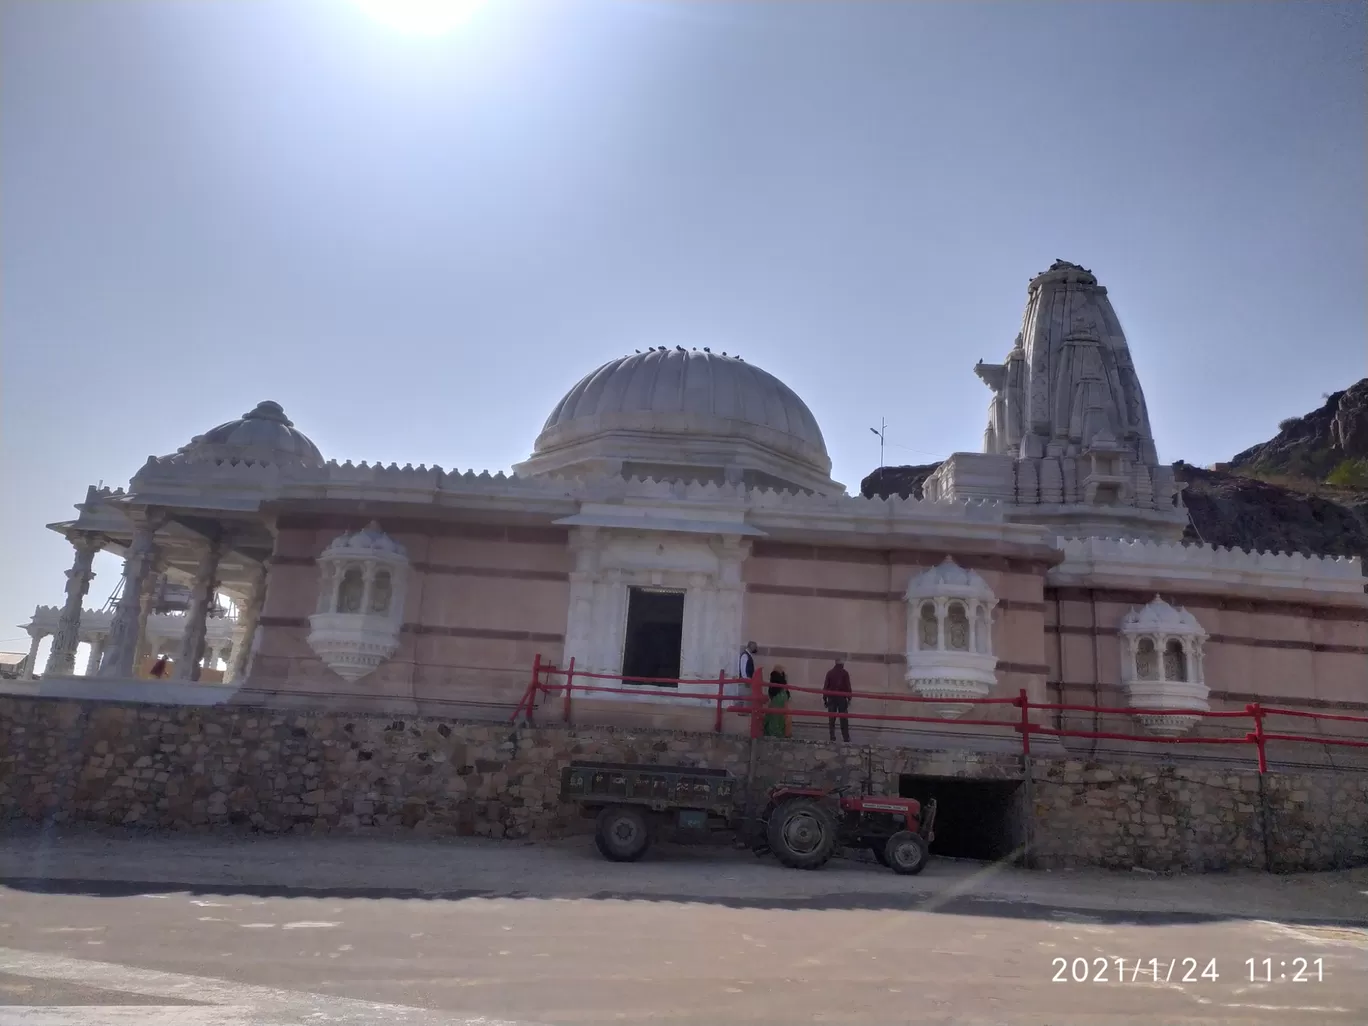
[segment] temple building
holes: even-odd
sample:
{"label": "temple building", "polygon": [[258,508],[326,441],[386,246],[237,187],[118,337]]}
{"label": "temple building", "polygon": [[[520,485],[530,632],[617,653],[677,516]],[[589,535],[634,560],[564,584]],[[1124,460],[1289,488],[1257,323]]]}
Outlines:
{"label": "temple building", "polygon": [[[574,716],[590,721],[710,729],[717,679],[734,674],[740,647],[754,638],[762,666],[782,661],[793,684],[816,687],[839,656],[861,692],[932,697],[937,725],[860,725],[868,737],[989,745],[992,731],[962,725],[968,698],[1002,696],[1139,708],[1127,729],[1177,737],[1194,725],[1189,710],[1232,708],[1257,700],[1308,709],[1368,709],[1368,597],[1359,560],[1212,548],[1180,542],[1187,519],[1171,466],[1160,464],[1140,383],[1108,292],[1087,269],[1060,261],[1030,282],[1023,325],[1003,363],[974,368],[992,392],[982,453],[954,453],[925,483],[925,499],[852,497],[834,479],[821,428],[802,399],[772,374],[727,353],[655,347],[594,368],[552,409],[530,455],[509,474],[328,460],[273,401],[196,437],[175,453],[149,459],[125,489],[90,489],[73,519],[52,524],[76,549],[62,607],[40,607],[27,630],[54,638],[40,680],[21,685],[42,694],[414,713],[507,720],[524,693],[534,661],[603,674],[683,680],[575,702]],[[126,560],[117,602],[105,612],[85,608],[93,555],[103,549]],[[86,667],[74,666],[80,641],[99,641]],[[149,680],[148,665],[166,654],[170,675]],[[907,711],[867,699],[862,711]]]}

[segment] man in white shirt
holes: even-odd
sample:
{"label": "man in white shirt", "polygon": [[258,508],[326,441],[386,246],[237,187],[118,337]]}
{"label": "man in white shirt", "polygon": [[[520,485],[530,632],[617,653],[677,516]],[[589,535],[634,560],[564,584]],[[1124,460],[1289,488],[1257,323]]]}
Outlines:
{"label": "man in white shirt", "polygon": [[[749,641],[741,650],[739,662],[738,677],[747,681],[751,680],[755,672],[755,661],[754,656],[758,650],[758,644],[754,641]],[[738,697],[746,697],[749,689],[744,685],[737,685]]]}

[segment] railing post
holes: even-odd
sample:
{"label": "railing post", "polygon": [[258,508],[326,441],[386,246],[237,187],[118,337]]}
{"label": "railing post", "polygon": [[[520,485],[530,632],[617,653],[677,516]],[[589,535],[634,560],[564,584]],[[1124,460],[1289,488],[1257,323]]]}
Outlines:
{"label": "railing post", "polygon": [[531,680],[520,701],[514,716],[515,722],[518,715],[523,712],[524,704],[526,707],[526,714],[529,724],[531,720],[532,709],[535,702],[535,695],[540,677],[542,661],[540,653],[537,653],[534,658]]}
{"label": "railing post", "polygon": [[751,714],[750,735],[752,739],[760,738],[763,733],[763,709],[764,705],[761,668],[756,664],[751,681]]}
{"label": "railing post", "polygon": [[721,733],[723,728],[723,711],[725,684],[726,677],[725,671],[720,671],[718,681],[718,693],[715,717],[714,732]]}
{"label": "railing post", "polygon": [[1252,737],[1257,747],[1258,765],[1258,772],[1262,775],[1267,773],[1267,762],[1263,723],[1263,711],[1259,702],[1247,704],[1246,710],[1253,717],[1255,728]]}
{"label": "railing post", "polygon": [[568,726],[571,721],[571,697],[573,676],[575,668],[575,657],[572,657],[568,665],[565,681],[565,690],[563,700],[563,720]]}
{"label": "railing post", "polygon": [[1029,701],[1027,692],[1023,687],[1019,692],[1018,703],[1020,707],[1020,728],[1022,736],[1023,755],[1029,757],[1031,753],[1030,744],[1031,725],[1029,718]]}

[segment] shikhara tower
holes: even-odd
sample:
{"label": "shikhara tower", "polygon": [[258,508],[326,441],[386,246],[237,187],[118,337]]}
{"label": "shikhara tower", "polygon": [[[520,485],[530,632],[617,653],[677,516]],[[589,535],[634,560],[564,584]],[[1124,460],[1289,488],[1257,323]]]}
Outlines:
{"label": "shikhara tower", "polygon": [[1064,536],[1132,537],[1165,540],[1180,539],[1187,517],[1178,501],[1172,468],[1159,464],[1144,397],[1121,326],[1105,289],[1091,272],[1075,264],[1060,260],[1030,282],[1022,328],[1003,364],[978,363],[974,370],[993,392],[982,454],[954,453],[925,484],[928,499],[985,498],[1007,502],[1011,519],[1052,525]]}

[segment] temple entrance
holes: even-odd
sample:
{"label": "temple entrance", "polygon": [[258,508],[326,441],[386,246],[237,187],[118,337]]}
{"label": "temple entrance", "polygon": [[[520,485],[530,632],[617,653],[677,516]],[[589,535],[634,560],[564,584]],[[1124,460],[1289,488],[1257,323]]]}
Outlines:
{"label": "temple entrance", "polygon": [[[630,587],[622,671],[623,677],[679,678],[681,665],[682,627],[685,595],[683,591],[643,587]],[[677,683],[663,686],[677,687]]]}
{"label": "temple entrance", "polygon": [[1026,839],[1025,826],[1024,790],[1019,780],[982,780],[902,774],[899,783],[899,795],[924,801],[935,798],[938,806],[931,849],[933,854],[949,857],[994,861],[1017,858]]}

